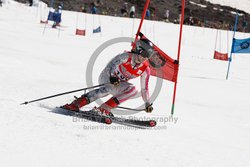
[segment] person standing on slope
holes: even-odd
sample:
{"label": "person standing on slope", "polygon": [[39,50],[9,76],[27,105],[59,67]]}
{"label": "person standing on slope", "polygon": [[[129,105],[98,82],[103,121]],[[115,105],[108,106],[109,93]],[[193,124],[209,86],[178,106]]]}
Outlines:
{"label": "person standing on slope", "polygon": [[107,65],[101,73],[99,77],[99,83],[105,85],[97,89],[93,90],[83,95],[79,98],[75,99],[71,104],[65,104],[62,108],[74,111],[79,111],[80,108],[98,99],[112,94],[114,96],[98,107],[94,107],[93,111],[97,112],[102,115],[109,116],[113,116],[111,110],[115,108],[120,104],[125,101],[133,97],[138,93],[134,85],[128,82],[129,80],[141,76],[141,94],[143,99],[145,103],[145,112],[152,112],[153,108],[151,103],[149,101],[149,96],[148,85],[150,74],[150,69],[149,64],[147,60],[154,54],[153,45],[149,40],[145,39],[140,39],[135,43],[135,47],[129,52],[125,52],[114,57]]}

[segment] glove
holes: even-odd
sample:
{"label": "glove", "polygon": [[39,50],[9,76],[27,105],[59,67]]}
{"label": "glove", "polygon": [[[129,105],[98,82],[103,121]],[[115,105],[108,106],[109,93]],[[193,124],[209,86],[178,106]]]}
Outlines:
{"label": "glove", "polygon": [[112,76],[110,78],[110,83],[116,86],[120,84],[120,80],[116,77]]}
{"label": "glove", "polygon": [[147,113],[151,113],[153,111],[152,102],[151,104],[147,102],[146,104],[145,102],[145,110]]}

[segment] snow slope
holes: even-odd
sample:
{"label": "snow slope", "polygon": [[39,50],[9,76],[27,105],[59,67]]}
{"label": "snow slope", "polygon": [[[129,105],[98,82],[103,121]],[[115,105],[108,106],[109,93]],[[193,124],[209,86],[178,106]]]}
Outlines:
{"label": "snow slope", "polygon": [[[130,43],[121,43],[113,45],[105,49],[98,58],[93,68],[93,74],[86,74],[87,64],[96,48],[106,41],[118,37],[132,37],[140,21],[124,18],[101,16],[102,34],[89,34],[93,27],[92,15],[87,15],[87,37],[74,36],[77,14],[73,12],[63,11],[63,19],[61,31],[47,27],[44,32],[44,25],[39,23],[45,8],[41,6],[32,8],[16,3],[9,3],[0,8],[0,120],[0,166],[58,166],[62,167],[77,166],[134,166],[209,167],[246,167],[250,166],[249,156],[250,152],[250,115],[249,110],[250,76],[249,55],[234,55],[229,76],[229,80],[225,80],[228,62],[223,62],[212,59],[214,50],[216,30],[212,29],[184,26],[179,78],[174,118],[170,117],[173,88],[173,83],[164,80],[160,93],[154,103],[154,110],[152,114],[140,113],[132,115],[139,118],[152,117],[158,119],[158,126],[151,130],[140,130],[113,124],[108,126],[92,122],[77,121],[68,116],[57,114],[52,112],[53,107],[62,105],[73,100],[74,95],[79,96],[81,93],[67,95],[27,105],[20,105],[22,102],[67,91],[86,87],[86,76],[93,75],[94,84],[97,84],[97,77],[105,64],[118,53],[130,48]],[[172,57],[176,59],[179,26],[160,22],[145,21],[142,31],[161,48]],[[219,49],[223,52],[230,50],[230,40],[233,33],[222,31]],[[143,101],[139,98],[125,102],[123,106],[137,107]],[[152,77],[150,81],[151,94],[155,86],[156,79]],[[236,38],[247,38],[249,34],[236,33]],[[85,108],[90,108],[98,104],[93,103]],[[132,82],[139,87],[138,80]],[[98,15],[95,19],[95,24],[98,24]],[[85,18],[81,13],[78,18]]]}

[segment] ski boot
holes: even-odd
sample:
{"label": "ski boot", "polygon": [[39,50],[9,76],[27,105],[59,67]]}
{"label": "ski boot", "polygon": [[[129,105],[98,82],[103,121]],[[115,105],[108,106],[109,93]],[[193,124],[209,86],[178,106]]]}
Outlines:
{"label": "ski boot", "polygon": [[111,98],[100,106],[98,107],[99,108],[95,107],[91,110],[97,113],[97,114],[109,117],[113,117],[114,115],[111,113],[111,109],[116,108],[118,106],[119,102],[117,98],[115,97],[113,97]]}
{"label": "ski boot", "polygon": [[66,104],[61,107],[61,108],[73,111],[79,112],[79,109],[84,106],[88,104],[89,104],[89,100],[84,96],[80,96],[82,97],[76,99],[70,104]]}

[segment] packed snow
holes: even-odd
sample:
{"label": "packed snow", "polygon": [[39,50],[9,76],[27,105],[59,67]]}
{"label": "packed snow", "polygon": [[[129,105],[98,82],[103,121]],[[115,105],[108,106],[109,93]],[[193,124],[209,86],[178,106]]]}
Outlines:
{"label": "packed snow", "polygon": [[[233,32],[220,31],[216,47],[215,44],[217,29],[184,26],[175,110],[173,117],[171,117],[171,107],[174,84],[168,81],[164,81],[159,94],[153,103],[154,111],[150,114],[142,112],[131,115],[138,118],[156,118],[158,124],[155,128],[148,130],[137,129],[115,124],[107,125],[81,120],[76,120],[69,116],[54,113],[52,108],[71,102],[75,96],[80,96],[83,92],[65,95],[25,105],[19,105],[23,102],[68,91],[88,87],[86,79],[92,76],[94,85],[98,84],[97,79],[99,74],[109,60],[116,55],[131,48],[130,42],[118,43],[110,46],[101,52],[94,65],[92,74],[86,73],[88,64],[92,54],[100,45],[109,40],[120,37],[134,37],[140,20],[126,18],[92,15],[67,11],[63,11],[61,27],[53,30],[50,25],[40,24],[40,20],[46,19],[48,8],[40,3],[37,7],[29,7],[25,5],[9,1],[0,8],[0,72],[0,162],[1,166],[35,166],[39,167],[56,166],[60,167],[99,166],[137,166],[206,167],[250,167],[250,142],[250,102],[249,98],[250,88],[249,64],[250,60],[250,54],[233,55],[228,81],[226,78],[228,62],[213,60],[213,53],[215,48],[221,52],[230,52],[232,36]],[[179,25],[161,22],[145,21],[141,31],[164,51],[173,58],[177,58],[177,53],[179,33]],[[125,102],[122,106],[135,108],[143,104],[141,97]],[[87,36],[75,36],[76,27],[84,28],[86,23]],[[156,77],[150,77],[150,94],[154,90],[156,83]],[[236,32],[236,38],[248,38],[250,34]],[[92,30],[101,24],[102,33],[92,34]],[[92,103],[84,109],[93,108],[98,103]],[[134,83],[139,90],[139,81],[135,79]]]}

